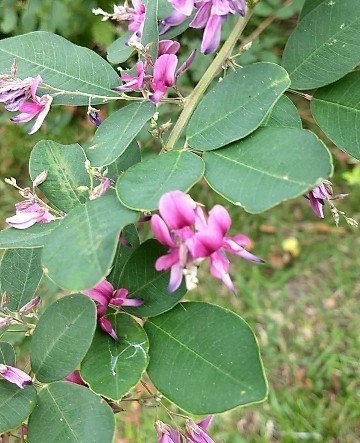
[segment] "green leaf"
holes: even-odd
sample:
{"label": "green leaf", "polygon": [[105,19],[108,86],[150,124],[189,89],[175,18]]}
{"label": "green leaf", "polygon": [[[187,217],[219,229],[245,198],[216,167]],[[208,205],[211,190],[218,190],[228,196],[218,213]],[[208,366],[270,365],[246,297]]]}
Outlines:
{"label": "green leaf", "polygon": [[57,220],[49,223],[36,224],[30,227],[25,230],[21,230],[13,228],[8,228],[4,230],[0,231],[0,249],[23,248],[37,248],[42,247],[45,243],[48,236],[52,231],[60,225],[61,221]]}
{"label": "green leaf", "polygon": [[118,242],[119,233],[127,225],[136,221],[137,214],[122,206],[114,195],[106,195],[96,200],[90,201],[86,204],[73,209],[65,218],[60,226],[49,236],[43,252],[42,261],[46,273],[55,283],[64,288],[77,291],[91,288],[101,281],[107,274],[113,260]]}
{"label": "green leaf", "polygon": [[109,64],[93,51],[76,45],[57,35],[42,31],[35,31],[27,34],[0,40],[0,72],[8,73],[15,58],[18,66],[17,76],[20,78],[33,77],[40,74],[44,83],[56,89],[47,89],[43,92],[52,93],[60,91],[65,91],[55,97],[53,103],[61,105],[88,105],[91,96],[91,104],[103,103],[120,95],[111,89],[119,85],[119,77],[115,70]]}
{"label": "green leaf", "polygon": [[96,131],[92,145],[86,150],[86,154],[92,165],[97,167],[111,164],[123,154],[134,138],[146,123],[153,115],[155,111],[154,105],[149,102],[136,102],[124,107],[110,115],[107,119],[103,121]]}
{"label": "green leaf", "polygon": [[[135,48],[127,45],[126,43],[128,42],[133,33],[129,31],[126,32],[112,43],[107,49],[107,58],[110,63],[118,64],[126,61],[132,54],[135,50]],[[119,82],[120,84],[120,79]]]}
{"label": "green leaf", "polygon": [[114,162],[107,166],[108,172],[107,176],[116,181],[119,176],[126,170],[131,166],[141,161],[141,155],[139,146],[137,142],[133,140],[126,149],[124,153]]}
{"label": "green leaf", "polygon": [[31,366],[38,380],[43,383],[47,383],[63,379],[77,367],[86,354],[91,344],[94,335],[96,324],[96,310],[95,303],[85,295],[79,294],[64,297],[58,300],[49,307],[46,310],[42,315],[35,329],[31,344]]}
{"label": "green leaf", "polygon": [[290,85],[289,77],[285,70],[276,64],[268,63],[254,63],[228,75],[209,92],[201,101],[190,120],[187,129],[187,137],[189,145],[194,148],[204,151],[216,149],[246,136],[255,130],[261,123],[268,112],[281,95]]}
{"label": "green leaf", "polygon": [[43,274],[41,266],[41,249],[8,249],[5,253],[2,259],[0,267],[0,282],[2,291],[8,293],[8,302],[7,306],[10,311],[17,311],[34,297]]}
{"label": "green leaf", "polygon": [[98,442],[105,443],[112,443],[115,431],[115,421],[113,412],[106,402],[85,387],[66,382],[57,382],[45,386],[39,393],[36,407],[30,417],[28,427],[28,443],[57,443],[61,442],[72,443]]}
{"label": "green leaf", "polygon": [[131,256],[124,267],[120,279],[119,286],[129,290],[128,298],[140,298],[144,299],[144,304],[135,308],[126,307],[125,310],[131,314],[140,317],[150,317],[155,316],[171,309],[186,293],[186,288],[184,283],[175,291],[171,293],[167,290],[170,278],[170,271],[164,272],[158,272],[155,268],[155,263],[158,258],[167,253],[167,248],[160,244],[158,241],[151,239],[142,244]]}
{"label": "green leaf", "polygon": [[219,307],[205,303],[181,303],[169,312],[148,320],[144,327],[149,338],[150,348],[150,361],[147,372],[152,382],[162,394],[185,411],[198,415],[223,412],[241,405],[246,405],[262,401],[267,397],[267,385],[256,339],[251,329],[243,319],[232,312]]}
{"label": "green leaf", "polygon": [[113,267],[111,273],[107,276],[107,280],[112,284],[115,289],[120,289],[120,280],[125,264],[129,259],[130,257],[140,244],[138,233],[134,225],[127,225],[123,230],[121,234],[123,238],[127,244],[126,245],[119,241],[117,248],[115,256],[113,263]]}
{"label": "green leaf", "polygon": [[283,95],[275,104],[264,121],[261,126],[279,127],[283,127],[302,128],[302,122],[299,114],[296,107],[292,101],[287,96]]}
{"label": "green leaf", "polygon": [[48,176],[45,181],[39,188],[44,193],[51,203],[61,210],[67,212],[88,200],[88,194],[78,190],[78,186],[90,186],[90,179],[85,167],[86,156],[81,146],[77,144],[67,145],[63,145],[49,140],[45,140],[36,144],[31,153],[29,167],[30,174],[32,181],[43,171],[48,171]]}
{"label": "green leaf", "polygon": [[283,65],[289,73],[291,80],[291,88],[296,89],[310,89],[320,87],[338,80],[349,72],[360,63],[360,2],[356,0],[339,1],[335,0],[328,0],[321,3],[304,17],[290,37],[285,48],[283,60]]}
{"label": "green leaf", "polygon": [[148,341],[147,336],[142,327],[138,325],[136,321],[126,314],[110,314],[107,317],[111,322],[120,340],[120,345],[116,341],[107,334],[103,332],[98,328],[95,334],[93,342],[81,366],[81,375],[95,393],[99,394],[116,401],[119,400],[135,386],[139,381],[143,372],[146,368],[148,363]]}
{"label": "green leaf", "polygon": [[234,143],[230,146],[213,152],[205,153],[203,158],[206,165],[205,178],[209,185],[218,193],[233,203],[244,208],[247,212],[256,213],[264,211],[281,202],[301,195],[332,173],[332,165],[330,153],[322,142],[312,132],[293,128],[283,128],[269,127],[260,129],[246,139]]}
{"label": "green leaf", "polygon": [[187,151],[172,151],[139,163],[129,168],[119,179],[116,186],[117,193],[120,200],[124,205],[132,209],[144,211],[149,211],[157,209],[160,197],[165,193],[174,190],[180,190],[186,192],[197,182],[202,178],[204,171],[204,165],[202,159],[198,156]]}
{"label": "green leaf", "polygon": [[22,389],[15,385],[5,380],[0,380],[0,434],[5,433],[21,425],[31,413],[35,406],[36,402],[36,391],[33,386],[27,385]]}
{"label": "green leaf", "polygon": [[311,102],[311,111],[317,123],[324,132],[340,149],[358,159],[360,159],[360,140],[359,136],[360,132],[360,71],[354,71],[335,83],[323,88],[317,90]]}
{"label": "green leaf", "polygon": [[15,366],[16,362],[16,358],[15,351],[12,345],[6,342],[0,342],[0,364],[3,364],[11,366]]}
{"label": "green leaf", "polygon": [[316,8],[322,3],[328,2],[330,0],[305,0],[305,2],[301,11],[300,18],[301,21],[309,12]]}
{"label": "green leaf", "polygon": [[144,3],[146,7],[145,18],[141,39],[141,44],[145,47],[150,44],[149,50],[146,52],[151,56],[153,60],[156,60],[158,51],[159,36],[158,25],[158,16],[157,18],[158,10],[158,0],[145,0]]}

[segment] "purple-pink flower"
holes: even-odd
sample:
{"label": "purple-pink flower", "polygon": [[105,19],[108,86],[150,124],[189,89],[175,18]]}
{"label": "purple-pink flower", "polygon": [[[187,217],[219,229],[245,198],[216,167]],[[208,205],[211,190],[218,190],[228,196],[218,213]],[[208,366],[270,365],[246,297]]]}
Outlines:
{"label": "purple-pink flower", "polygon": [[180,48],[180,43],[170,40],[164,40],[159,43],[157,59],[153,62],[150,58],[145,61],[138,61],[136,65],[136,73],[129,73],[125,71],[120,75],[123,84],[113,89],[121,91],[132,91],[130,90],[144,91],[150,89],[153,91],[149,96],[150,100],[156,104],[163,98],[166,93],[168,88],[175,86],[176,78],[187,70],[194,58],[195,52],[193,51],[189,57],[181,67],[177,71],[178,58],[176,54]]}
{"label": "purple-pink flower", "polygon": [[162,33],[166,32],[171,26],[175,26],[186,20],[192,13],[194,6],[197,8],[197,12],[189,27],[204,29],[204,32],[201,47],[201,51],[205,54],[209,54],[215,51],[220,44],[221,32],[221,26],[226,20],[229,14],[236,14],[245,15],[246,8],[246,4],[245,0],[201,0],[197,1],[191,0],[169,0],[175,10],[172,14],[163,21],[164,28],[162,29]]}
{"label": "purple-pink flower", "polygon": [[15,384],[22,389],[27,385],[32,384],[32,380],[30,376],[21,370],[17,368],[8,365],[0,364],[0,374],[3,378],[12,383]]}
{"label": "purple-pink flower", "polygon": [[49,95],[44,95],[40,97],[36,96],[37,89],[42,80],[41,76],[39,75],[34,78],[30,77],[23,80],[18,79],[14,76],[4,75],[0,75],[0,102],[4,103],[6,109],[10,111],[20,111],[20,114],[11,118],[11,121],[15,123],[24,123],[29,121],[36,117],[35,123],[28,133],[32,134],[39,129],[50,109],[53,97]]}
{"label": "purple-pink flower", "polygon": [[115,290],[112,284],[108,280],[104,279],[97,285],[89,290],[82,291],[83,294],[88,296],[98,303],[97,310],[97,317],[100,328],[111,336],[114,340],[119,341],[115,331],[112,326],[111,322],[105,317],[106,312],[109,305],[118,306],[125,306],[136,307],[142,305],[145,301],[142,299],[127,299],[128,293],[128,289],[122,288]]}
{"label": "purple-pink flower", "polygon": [[96,15],[103,15],[102,21],[105,21],[109,19],[121,21],[129,21],[128,29],[134,32],[133,36],[131,37],[130,41],[140,41],[143,30],[144,25],[146,8],[145,7],[141,0],[131,0],[133,7],[130,7],[128,1],[124,1],[124,5],[114,5],[114,11],[112,14],[104,11],[100,8],[96,8],[91,11]]}
{"label": "purple-pink flower", "polygon": [[320,185],[312,189],[309,193],[307,197],[310,201],[312,209],[316,216],[320,218],[324,218],[324,214],[323,209],[325,199],[326,200],[330,200],[333,196],[333,191],[330,182],[325,181],[320,184]]}
{"label": "purple-pink flower", "polygon": [[164,423],[159,420],[158,419],[155,423],[155,427],[157,434],[158,439],[158,443],[182,443],[183,439],[179,432],[174,429],[170,426]]}
{"label": "purple-pink flower", "polygon": [[18,229],[25,229],[37,223],[47,223],[56,219],[52,214],[50,214],[48,209],[41,206],[40,204],[26,200],[15,205],[16,210],[16,214],[14,216],[6,218],[6,223],[12,227]]}
{"label": "purple-pink flower", "polygon": [[64,381],[70,382],[71,383],[78,384],[83,386],[87,386],[87,385],[82,378],[79,371],[77,370],[75,370],[67,376],[65,377]]}
{"label": "purple-pink flower", "polygon": [[189,443],[215,443],[208,433],[207,429],[213,421],[214,416],[212,415],[196,423],[189,419],[185,420],[186,430],[186,438]]}
{"label": "purple-pink flower", "polygon": [[160,197],[159,206],[159,215],[153,215],[151,221],[152,230],[158,241],[169,248],[168,253],[158,258],[155,264],[156,270],[160,271],[170,269],[170,279],[168,290],[172,292],[179,288],[184,275],[188,289],[195,287],[197,283],[197,267],[205,258],[210,258],[210,271],[213,276],[222,280],[229,289],[234,292],[234,288],[229,273],[229,261],[225,253],[227,251],[253,262],[262,262],[264,261],[247,251],[244,247],[249,246],[251,242],[249,238],[243,234],[228,237],[226,235],[231,225],[231,219],[226,209],[220,205],[216,205],[207,216],[201,206],[192,200],[190,196],[180,191],[172,191]]}

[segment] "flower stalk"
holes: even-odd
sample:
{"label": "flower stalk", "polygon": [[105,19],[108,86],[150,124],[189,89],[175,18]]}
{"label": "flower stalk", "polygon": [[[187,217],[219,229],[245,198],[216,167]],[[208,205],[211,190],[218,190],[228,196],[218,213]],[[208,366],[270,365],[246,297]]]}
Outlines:
{"label": "flower stalk", "polygon": [[189,96],[184,99],[184,107],[166,143],[166,151],[171,151],[175,146],[196,107],[212,81],[215,77],[226,61],[230,56],[235,45],[252,15],[254,6],[248,8],[244,17],[240,17],[234,28],[215,58],[210,65],[202,78]]}

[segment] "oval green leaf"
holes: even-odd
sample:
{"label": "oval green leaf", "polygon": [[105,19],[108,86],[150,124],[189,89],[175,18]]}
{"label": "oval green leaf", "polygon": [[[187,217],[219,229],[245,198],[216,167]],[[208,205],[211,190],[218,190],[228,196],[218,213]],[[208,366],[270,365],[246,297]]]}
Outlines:
{"label": "oval green leaf", "polygon": [[51,233],[44,248],[42,259],[44,270],[49,277],[61,287],[75,291],[79,291],[93,287],[106,276],[111,266],[117,246],[120,232],[127,225],[136,221],[137,214],[121,205],[114,195],[106,195],[98,199],[91,201],[72,210],[65,218],[60,226]]}
{"label": "oval green leaf", "polygon": [[32,385],[28,385],[21,389],[17,386],[5,380],[0,380],[0,435],[20,426],[27,418],[31,413],[35,406],[36,402],[36,391]]}
{"label": "oval green leaf", "polygon": [[138,133],[149,119],[153,116],[155,109],[154,105],[149,102],[141,102],[139,103],[133,103],[124,107],[110,115],[107,119],[103,121],[96,131],[93,142],[86,150],[86,154],[92,166],[98,167],[108,165],[112,163],[122,155]]}
{"label": "oval green leaf", "polygon": [[107,166],[108,171],[107,176],[115,181],[116,181],[121,174],[130,167],[135,164],[141,162],[141,154],[139,146],[137,142],[133,140],[126,149],[124,153],[114,162]]}
{"label": "oval green leaf", "polygon": [[244,208],[247,212],[256,213],[264,211],[281,202],[301,195],[325,178],[332,174],[332,163],[330,154],[326,147],[313,133],[301,129],[268,127],[260,129],[245,139],[234,143],[228,147],[212,152],[205,153],[203,158],[206,166],[205,178],[209,185],[218,193],[233,203]]}
{"label": "oval green leaf", "polygon": [[28,443],[57,443],[61,442],[72,443],[99,442],[104,443],[112,443],[115,431],[115,421],[113,412],[106,402],[85,387],[66,382],[56,382],[46,386],[40,391],[35,409],[30,417],[28,427]]}
{"label": "oval green leaf", "polygon": [[44,83],[56,89],[43,89],[46,93],[63,92],[54,98],[53,104],[70,105],[88,105],[90,97],[92,105],[106,102],[120,95],[111,89],[119,85],[119,76],[111,66],[96,53],[86,48],[80,47],[55,34],[42,31],[37,31],[26,34],[1,40],[0,45],[0,73],[10,73],[11,66],[15,58],[18,66],[17,76],[20,78],[33,77],[40,74]]}
{"label": "oval green leaf", "polygon": [[283,65],[289,73],[292,89],[311,89],[323,86],[338,80],[349,72],[360,63],[360,2],[356,0],[339,1],[335,0],[328,0],[323,2],[306,14],[290,37],[285,48],[283,60]]}
{"label": "oval green leaf", "polygon": [[126,263],[137,248],[140,244],[140,239],[136,227],[133,225],[127,225],[123,230],[121,234],[125,242],[119,242],[117,248],[115,256],[112,266],[111,273],[107,276],[107,280],[110,281],[115,289],[120,289],[120,281],[123,270]]}
{"label": "oval green leaf", "polygon": [[57,227],[59,226],[61,222],[59,219],[50,223],[36,224],[30,227],[25,230],[21,230],[13,228],[8,228],[4,230],[0,231],[0,249],[31,248],[38,248],[43,247],[49,234]]}
{"label": "oval green leaf", "polygon": [[121,202],[128,208],[143,211],[149,211],[157,209],[160,197],[165,193],[174,190],[180,190],[186,192],[197,182],[201,179],[204,173],[204,163],[200,157],[187,151],[172,151],[139,163],[129,168],[119,179],[116,186],[117,194]]}
{"label": "oval green leaf", "polygon": [[337,82],[326,87],[317,90],[311,102],[311,111],[317,123],[324,132],[340,149],[356,158],[360,160],[360,70],[349,74]]}
{"label": "oval green leaf", "polygon": [[17,311],[33,298],[35,294],[43,274],[41,263],[41,249],[8,249],[5,253],[2,259],[0,267],[0,283],[2,291],[7,293],[8,297],[8,302],[7,306],[10,311]]}
{"label": "oval green leaf", "polygon": [[94,302],[89,298],[80,294],[68,296],[58,300],[45,310],[35,329],[31,344],[31,366],[38,380],[43,383],[47,383],[63,379],[77,367],[86,354],[91,344],[96,325],[96,308]]}
{"label": "oval green leaf", "polygon": [[95,334],[93,342],[81,366],[81,376],[90,386],[91,390],[98,394],[116,401],[119,400],[135,386],[139,381],[148,364],[148,341],[147,336],[142,327],[133,319],[129,315],[123,314],[110,314],[107,317],[111,322],[120,340],[120,345],[116,342],[107,334],[103,332],[98,328]]}
{"label": "oval green leaf", "polygon": [[162,272],[155,271],[155,261],[162,255],[167,254],[167,249],[157,241],[152,239],[143,243],[131,256],[125,265],[120,276],[119,287],[123,287],[129,290],[129,294],[128,298],[140,298],[144,299],[144,304],[135,308],[126,307],[125,310],[131,314],[140,317],[150,317],[158,315],[172,308],[186,294],[186,287],[184,281],[177,291],[170,293],[167,289],[170,277],[170,271]]}
{"label": "oval green leaf", "polygon": [[110,63],[118,64],[126,61],[132,54],[135,50],[135,48],[127,45],[127,43],[131,37],[133,33],[128,31],[121,36],[112,43],[107,49],[107,58]]}
{"label": "oval green leaf", "polygon": [[292,100],[283,94],[275,104],[264,121],[261,126],[279,127],[283,127],[302,128],[302,122],[298,111]]}
{"label": "oval green leaf", "polygon": [[16,364],[16,358],[15,351],[12,345],[6,342],[0,342],[0,364],[3,364],[11,366],[15,366]]}
{"label": "oval green leaf", "polygon": [[29,170],[32,181],[43,171],[47,171],[48,175],[46,181],[38,187],[44,193],[51,203],[61,210],[67,212],[88,200],[88,194],[78,190],[78,186],[90,186],[90,179],[85,167],[86,156],[81,146],[77,144],[67,145],[63,145],[49,140],[45,140],[36,144],[31,153],[29,164]]}
{"label": "oval green leaf", "polygon": [[300,16],[300,20],[301,20],[310,12],[317,7],[322,3],[323,3],[330,0],[305,0],[305,2],[302,8]]}
{"label": "oval green leaf", "polygon": [[204,151],[216,149],[246,136],[255,130],[261,123],[270,109],[289,86],[290,82],[287,72],[278,65],[270,63],[254,63],[228,75],[209,92],[201,101],[190,120],[187,129],[187,141],[192,148]]}
{"label": "oval green leaf", "polygon": [[185,411],[195,414],[209,414],[223,412],[241,405],[247,405],[265,400],[267,393],[267,385],[256,339],[251,329],[243,319],[232,312],[219,307],[205,303],[181,303],[172,310],[147,321],[144,326],[149,338],[150,348],[150,361],[147,372],[152,382],[162,394]]}
{"label": "oval green leaf", "polygon": [[142,34],[141,37],[141,44],[145,47],[149,44],[147,53],[151,56],[153,60],[156,60],[158,52],[159,35],[158,18],[158,0],[144,0],[145,8],[145,16]]}

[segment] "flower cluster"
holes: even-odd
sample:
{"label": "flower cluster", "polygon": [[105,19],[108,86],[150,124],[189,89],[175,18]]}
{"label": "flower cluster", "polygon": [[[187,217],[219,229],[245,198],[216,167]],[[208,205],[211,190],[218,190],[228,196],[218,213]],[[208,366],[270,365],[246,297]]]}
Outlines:
{"label": "flower cluster", "polygon": [[131,0],[133,7],[129,7],[128,1],[124,1],[124,5],[119,6],[114,4],[114,12],[111,14],[104,11],[100,8],[95,8],[91,11],[96,15],[103,15],[102,21],[105,21],[109,19],[120,21],[131,21],[127,28],[134,33],[130,40],[135,42],[140,40],[143,30],[144,23],[145,17],[145,5],[139,0]]}
{"label": "flower cluster", "polygon": [[12,112],[19,111],[21,112],[10,120],[15,123],[24,123],[29,121],[36,117],[35,123],[29,131],[28,133],[32,134],[38,130],[44,121],[50,109],[53,98],[51,95],[46,94],[40,97],[37,94],[37,89],[42,80],[41,76],[37,76],[34,78],[30,77],[23,80],[16,78],[15,74],[16,70],[16,66],[11,70],[15,73],[12,75],[0,75],[0,102],[4,103],[6,109]]}
{"label": "flower cluster", "polygon": [[185,72],[191,64],[196,52],[192,52],[190,56],[180,68],[176,70],[178,63],[178,58],[176,55],[180,48],[180,43],[170,40],[164,40],[159,43],[157,60],[156,58],[155,63],[147,54],[145,62],[139,60],[136,65],[136,74],[129,73],[125,72],[121,74],[121,79],[125,84],[113,89],[123,91],[139,90],[144,92],[150,89],[153,91],[148,98],[154,103],[158,103],[164,96],[169,88],[174,86],[178,76]]}
{"label": "flower cluster", "polygon": [[49,211],[48,208],[41,206],[39,203],[33,202],[30,200],[26,200],[19,203],[15,204],[16,213],[14,216],[6,218],[6,223],[12,227],[18,229],[25,229],[37,223],[47,223],[56,219]]}
{"label": "flower cluster", "polygon": [[229,14],[239,14],[244,16],[246,11],[246,0],[169,0],[175,11],[163,21],[163,26],[162,33],[165,33],[170,27],[178,25],[184,22],[192,13],[195,6],[197,11],[195,16],[189,26],[195,28],[204,29],[204,32],[201,47],[201,51],[205,54],[209,54],[215,51],[220,44],[221,32],[221,26],[226,20]]}
{"label": "flower cluster", "polygon": [[226,235],[231,225],[231,219],[229,214],[223,206],[219,205],[214,206],[207,216],[202,207],[192,200],[190,196],[180,191],[173,191],[163,195],[159,202],[159,209],[160,215],[153,215],[151,221],[152,230],[158,241],[169,248],[169,252],[156,261],[155,266],[158,271],[171,269],[170,280],[168,290],[173,293],[180,285],[184,275],[188,289],[194,288],[197,283],[197,266],[206,258],[210,258],[210,271],[213,276],[221,280],[234,293],[234,287],[229,274],[229,261],[224,251],[235,254],[250,261],[262,263],[261,259],[247,251],[243,246],[249,246],[251,242],[249,238],[242,233],[228,238]]}
{"label": "flower cluster", "polygon": [[184,436],[180,431],[174,429],[170,426],[158,420],[155,423],[155,428],[157,432],[158,439],[158,443],[183,443],[185,436],[186,442],[193,443],[214,443],[214,440],[212,439],[207,431],[207,429],[211,424],[213,420],[214,416],[212,415],[207,417],[201,421],[196,423],[190,419],[186,419],[185,423],[186,429]]}
{"label": "flower cluster", "polygon": [[83,294],[87,295],[98,303],[97,308],[97,317],[100,328],[111,336],[115,341],[120,342],[114,329],[113,328],[111,323],[105,316],[108,306],[112,305],[117,307],[122,306],[127,306],[136,307],[142,305],[144,301],[143,299],[127,299],[128,293],[128,289],[121,288],[115,291],[112,284],[108,280],[104,279],[99,284],[92,288],[83,292]]}

